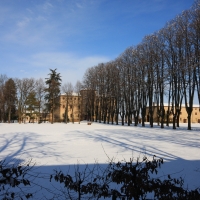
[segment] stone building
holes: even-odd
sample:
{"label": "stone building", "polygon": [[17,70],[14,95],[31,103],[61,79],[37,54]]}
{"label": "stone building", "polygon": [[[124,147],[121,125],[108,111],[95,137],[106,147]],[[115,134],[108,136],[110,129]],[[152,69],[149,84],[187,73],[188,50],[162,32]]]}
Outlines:
{"label": "stone building", "polygon": [[81,118],[81,107],[82,99],[80,95],[74,93],[70,95],[63,94],[59,96],[58,100],[60,104],[60,106],[55,109],[54,114],[54,121],[57,122],[76,122],[80,120]]}
{"label": "stone building", "polygon": [[[81,90],[79,94],[75,93],[70,94],[72,95],[61,94],[57,100],[60,105],[60,106],[55,109],[54,116],[54,121],[57,122],[79,122],[83,120],[93,121],[97,120],[96,117],[99,121],[99,106],[100,108],[98,95],[96,94],[95,90],[86,89],[82,90]],[[199,105],[194,105],[192,114],[191,119],[191,123],[200,123],[200,114]],[[186,109],[185,109],[184,105],[182,105],[181,112],[179,119],[180,124],[181,123],[186,123],[188,122]],[[157,111],[157,107],[155,104],[153,107],[153,121],[156,122],[158,121]],[[147,106],[146,113],[146,122],[149,122],[148,109],[149,109]],[[108,110],[106,113],[106,121],[111,118],[111,114],[110,116]],[[168,105],[166,104],[164,105],[165,113],[166,114],[168,109]],[[172,122],[172,117],[174,116],[170,113],[169,122]],[[102,111],[103,112],[105,110],[102,106],[101,114],[102,117],[103,115]],[[51,118],[50,116],[50,120],[51,122]],[[107,101],[110,102],[112,101]]]}
{"label": "stone building", "polygon": [[57,100],[59,102],[60,106],[55,109],[54,116],[54,121],[57,122],[78,122],[83,120],[87,120],[91,121],[94,116],[94,111],[91,109],[94,107],[95,97],[95,91],[93,90],[86,89],[80,91],[80,94],[74,93],[73,93],[69,95],[65,94],[61,94]]}
{"label": "stone building", "polygon": [[[193,111],[191,117],[191,123],[200,123],[200,112],[199,105],[193,105]],[[186,109],[184,105],[183,104],[180,112],[179,122],[182,123],[186,123],[188,122],[187,115],[188,117]],[[157,112],[157,107],[155,104],[153,107],[154,112],[153,117],[153,121],[156,122],[158,121]],[[149,109],[147,106],[146,115],[146,121],[149,122],[148,109]],[[168,105],[166,103],[164,106],[165,114],[166,114],[168,109]],[[173,120],[173,116],[171,113],[169,117],[169,122],[172,122]]]}

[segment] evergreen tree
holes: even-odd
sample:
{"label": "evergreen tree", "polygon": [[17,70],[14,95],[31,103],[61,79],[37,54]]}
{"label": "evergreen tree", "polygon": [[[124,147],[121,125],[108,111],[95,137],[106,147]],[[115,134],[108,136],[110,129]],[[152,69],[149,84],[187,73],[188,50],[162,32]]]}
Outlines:
{"label": "evergreen tree", "polygon": [[13,109],[14,107],[15,109],[16,97],[16,90],[17,92],[16,86],[14,80],[10,78],[11,79],[9,79],[5,82],[4,91],[4,96],[5,104],[7,109],[8,115],[8,121],[10,124],[11,116],[11,112]]}
{"label": "evergreen tree", "polygon": [[47,102],[46,104],[52,116],[52,120],[51,122],[53,125],[54,119],[54,109],[58,106],[60,105],[58,100],[57,102],[56,99],[60,94],[61,77],[59,72],[58,74],[56,71],[58,69],[50,69],[51,73],[49,75],[48,73],[49,77],[50,78],[46,78],[46,82],[47,88],[45,88],[46,96],[45,94],[45,99]]}
{"label": "evergreen tree", "polygon": [[39,102],[37,101],[35,92],[34,91],[29,94],[25,103],[26,103],[28,113],[26,114],[29,115],[30,119],[29,123],[32,119],[32,122],[34,122],[34,120],[37,114],[38,114],[37,110],[39,106]]}

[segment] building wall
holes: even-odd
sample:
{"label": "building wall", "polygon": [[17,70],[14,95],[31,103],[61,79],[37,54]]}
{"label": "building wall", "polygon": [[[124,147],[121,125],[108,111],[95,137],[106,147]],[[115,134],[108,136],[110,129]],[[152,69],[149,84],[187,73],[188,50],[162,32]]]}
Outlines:
{"label": "building wall", "polygon": [[[60,96],[57,100],[60,105],[59,107],[55,109],[54,114],[54,121],[61,122],[65,122],[66,120],[66,114],[67,112],[69,122],[77,122],[83,120],[87,120],[91,121],[94,120],[95,116],[95,108],[97,96],[94,90],[82,90],[81,92],[80,90],[80,95],[76,94],[68,95],[60,95]],[[191,122],[194,123],[200,123],[200,112],[199,107],[198,105],[194,105],[192,114],[191,118]],[[185,107],[183,106],[181,110],[181,112],[179,120],[180,123],[188,123],[187,114]],[[153,118],[154,122],[157,122],[158,118],[157,117],[157,108],[155,104],[154,109],[154,114]],[[148,112],[149,108],[147,106],[146,115],[146,120],[147,122],[149,118],[148,116]],[[165,111],[165,115],[166,115],[168,108],[168,106],[164,106]],[[172,121],[172,113],[169,118],[171,123]]]}
{"label": "building wall", "polygon": [[75,122],[79,121],[81,114],[81,104],[82,100],[81,96],[77,95],[62,95],[59,97],[59,101],[60,105],[55,111],[54,116],[54,120],[57,121],[61,122],[65,122],[66,118],[66,113],[67,115],[69,123],[70,122]]}
{"label": "building wall", "polygon": [[31,114],[31,118],[30,116],[27,112],[26,114],[27,115],[23,114],[22,120],[23,118],[22,123],[37,123],[39,120],[39,116],[36,114]]}
{"label": "building wall", "polygon": [[[199,107],[198,105],[194,105],[192,114],[191,119],[191,123],[200,123],[200,114]],[[187,123],[188,121],[187,117],[187,115],[188,117],[187,112],[185,107],[182,107],[181,110],[181,112],[179,120],[180,123]],[[154,117],[154,122],[157,122],[157,108],[158,107],[154,106],[154,114],[153,119]],[[148,121],[148,112],[149,108],[147,106],[146,117],[146,121]],[[166,115],[168,108],[168,106],[164,106],[165,112]],[[169,118],[170,120],[171,123],[172,121],[172,116],[173,118],[172,113]]]}
{"label": "building wall", "polygon": [[88,113],[92,113],[93,112],[91,108],[94,107],[95,99],[95,91],[93,90],[81,90],[80,93],[80,95],[74,93],[71,95],[62,94],[57,100],[57,102],[61,105],[57,107],[54,112],[54,121],[61,122],[65,122],[66,120],[65,116],[67,112],[69,122],[77,122],[83,120],[91,120],[91,116],[88,116]]}
{"label": "building wall", "polygon": [[200,111],[198,106],[196,106],[192,108],[194,109],[193,110],[191,118],[193,124],[194,123],[200,123]]}

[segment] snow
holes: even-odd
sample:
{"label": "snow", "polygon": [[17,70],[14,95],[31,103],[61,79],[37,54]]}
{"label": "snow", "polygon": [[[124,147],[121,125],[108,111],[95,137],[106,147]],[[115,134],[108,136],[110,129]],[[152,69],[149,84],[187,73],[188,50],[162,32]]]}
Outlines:
{"label": "snow", "polygon": [[[87,164],[92,167],[94,163],[98,163],[105,167],[111,158],[116,161],[128,160],[134,158],[146,156],[151,160],[154,154],[155,155],[164,159],[164,164],[160,170],[160,175],[165,176],[171,173],[173,177],[178,177],[182,176],[185,180],[185,186],[192,190],[200,186],[200,155],[199,151],[200,145],[200,124],[192,124],[192,131],[187,131],[187,124],[180,124],[181,128],[174,130],[170,127],[166,127],[162,129],[155,124],[153,129],[148,126],[144,127],[139,126],[137,127],[131,126],[111,125],[100,123],[93,123],[89,126],[86,122],[71,124],[58,123],[52,124],[48,123],[36,124],[20,124],[14,123],[12,124],[0,123],[0,141],[1,145],[0,150],[0,160],[6,159],[11,162],[26,162],[31,159],[35,165],[34,169],[36,173],[46,174],[46,187],[51,189],[47,182],[49,174],[53,173],[53,169],[63,169],[65,172],[74,165],[78,164],[83,167]],[[44,184],[44,180],[38,178],[34,181],[40,184]],[[42,190],[40,195],[46,196],[46,193]]]}

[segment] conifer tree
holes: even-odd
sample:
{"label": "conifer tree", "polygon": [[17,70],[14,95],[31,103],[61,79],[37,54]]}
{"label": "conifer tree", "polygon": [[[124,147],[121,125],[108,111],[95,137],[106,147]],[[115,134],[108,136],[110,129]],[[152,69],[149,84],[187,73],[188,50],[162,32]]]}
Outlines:
{"label": "conifer tree", "polygon": [[29,123],[32,119],[32,122],[34,122],[34,120],[37,114],[38,114],[37,110],[39,105],[38,101],[37,101],[35,92],[34,91],[29,94],[25,103],[26,103],[28,113],[26,114],[29,115],[30,119]]}
{"label": "conifer tree", "polygon": [[54,111],[56,107],[60,105],[58,100],[57,102],[56,99],[57,98],[58,98],[60,94],[61,77],[59,72],[58,74],[56,71],[58,69],[50,69],[51,72],[47,75],[49,75],[49,78],[46,78],[46,82],[47,88],[45,88],[46,96],[45,94],[45,99],[47,102],[46,104],[52,116],[51,124],[52,123],[53,125],[54,119]]}
{"label": "conifer tree", "polygon": [[15,106],[16,100],[16,86],[14,80],[10,78],[11,79],[9,79],[5,82],[4,91],[4,96],[5,104],[7,109],[8,115],[8,123],[10,123],[11,117],[11,112],[12,108],[16,107]]}

